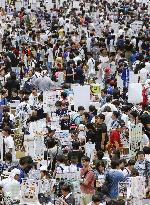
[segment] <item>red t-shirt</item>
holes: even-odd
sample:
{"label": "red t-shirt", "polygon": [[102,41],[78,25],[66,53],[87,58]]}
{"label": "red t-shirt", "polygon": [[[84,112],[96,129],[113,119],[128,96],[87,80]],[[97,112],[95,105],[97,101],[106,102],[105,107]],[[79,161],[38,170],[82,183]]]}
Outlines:
{"label": "red t-shirt", "polygon": [[111,144],[115,144],[115,142],[117,142],[121,148],[122,145],[120,137],[120,135],[119,131],[116,130],[112,130],[110,134],[110,141],[109,139],[110,143]]}
{"label": "red t-shirt", "polygon": [[84,170],[84,169],[83,167],[80,171],[80,175],[83,180],[83,177],[85,181],[89,183],[86,185],[82,184],[80,185],[81,191],[82,193],[89,194],[94,194],[95,190],[94,188],[95,176],[94,172],[91,170],[88,171],[88,172]]}

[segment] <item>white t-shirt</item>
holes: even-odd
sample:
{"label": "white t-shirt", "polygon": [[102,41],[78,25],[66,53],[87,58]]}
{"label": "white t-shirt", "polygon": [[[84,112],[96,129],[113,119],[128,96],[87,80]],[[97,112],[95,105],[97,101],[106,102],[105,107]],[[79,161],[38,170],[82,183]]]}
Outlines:
{"label": "white t-shirt", "polygon": [[145,68],[150,72],[150,62],[146,62],[145,64]]}
{"label": "white t-shirt", "polygon": [[78,60],[79,61],[82,61],[82,59],[78,56],[77,56],[73,59],[76,65],[77,65]]}
{"label": "white t-shirt", "polygon": [[139,71],[140,77],[140,82],[145,83],[145,82],[147,79],[149,71],[145,68],[143,68]]}
{"label": "white t-shirt", "polygon": [[66,166],[63,164],[59,164],[56,169],[56,173],[59,174],[64,173],[68,173],[69,171],[69,170],[68,166]]}
{"label": "white t-shirt", "polygon": [[11,150],[12,148],[12,156],[14,160],[15,156],[15,147],[13,138],[11,135],[9,136],[4,139],[5,149],[5,153],[8,153],[10,148]]}
{"label": "white t-shirt", "polygon": [[48,62],[53,62],[54,61],[53,54],[53,48],[50,48],[48,49],[46,54],[48,54]]}
{"label": "white t-shirt", "polygon": [[89,70],[89,74],[95,74],[95,60],[92,58],[90,58],[87,63]]}

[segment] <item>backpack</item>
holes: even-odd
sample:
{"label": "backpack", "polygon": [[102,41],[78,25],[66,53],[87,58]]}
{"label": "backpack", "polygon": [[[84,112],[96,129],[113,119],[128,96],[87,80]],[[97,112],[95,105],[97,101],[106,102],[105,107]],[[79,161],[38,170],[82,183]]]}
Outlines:
{"label": "backpack", "polygon": [[81,117],[78,115],[73,119],[71,120],[70,125],[70,130],[76,130],[77,128],[77,124],[75,122],[78,117]]}
{"label": "backpack", "polygon": [[30,82],[31,78],[29,78],[25,83],[23,87],[23,90],[28,92],[32,92],[32,90],[34,87],[34,85]]}

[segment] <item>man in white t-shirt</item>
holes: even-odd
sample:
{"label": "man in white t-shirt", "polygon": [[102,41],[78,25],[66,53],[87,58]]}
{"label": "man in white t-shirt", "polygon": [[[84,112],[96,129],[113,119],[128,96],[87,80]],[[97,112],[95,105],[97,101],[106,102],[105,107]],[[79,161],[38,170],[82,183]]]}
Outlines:
{"label": "man in white t-shirt", "polygon": [[2,131],[4,138],[5,152],[5,153],[9,153],[8,152],[12,154],[12,158],[15,159],[15,147],[13,137],[11,135],[11,131],[10,127],[6,126],[8,127],[3,128],[3,131]]}
{"label": "man in white t-shirt", "polygon": [[47,51],[46,54],[48,58],[47,66],[49,71],[51,70],[54,60],[53,53],[53,45],[50,45],[50,46]]}
{"label": "man in white t-shirt", "polygon": [[89,53],[88,61],[87,64],[88,68],[88,72],[89,76],[94,75],[95,75],[95,60],[93,58],[91,53]]}

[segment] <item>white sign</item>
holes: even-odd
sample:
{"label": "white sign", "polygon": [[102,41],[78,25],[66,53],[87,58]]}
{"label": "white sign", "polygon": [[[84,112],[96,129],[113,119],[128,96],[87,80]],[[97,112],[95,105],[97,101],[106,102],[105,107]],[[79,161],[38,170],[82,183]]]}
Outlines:
{"label": "white sign", "polygon": [[29,179],[23,179],[23,181],[21,185],[21,195],[23,202],[25,202],[34,203],[38,201],[38,196],[39,186],[39,182],[35,180]]}
{"label": "white sign", "polygon": [[23,6],[23,5],[22,1],[19,1],[19,0],[15,2],[15,7],[17,12],[20,11]]}
{"label": "white sign", "polygon": [[131,124],[129,128],[129,153],[130,157],[135,156],[137,152],[137,151],[142,150],[142,124],[140,123],[136,125],[132,124],[134,125]]}
{"label": "white sign", "polygon": [[55,104],[57,100],[56,96],[56,92],[54,91],[47,91],[43,93],[43,108],[45,113],[47,113],[55,110]]}
{"label": "white sign", "polygon": [[3,160],[3,136],[1,132],[0,134],[0,158],[2,162]]}
{"label": "white sign", "polygon": [[83,107],[87,110],[89,109],[90,101],[90,85],[86,85],[82,86],[78,85],[73,85],[72,87],[74,95],[74,106],[75,110],[78,110],[79,105],[80,106],[85,106]]}
{"label": "white sign", "polygon": [[138,104],[142,102],[143,100],[142,91],[142,87],[141,83],[129,83],[128,94],[128,101],[129,103]]}

